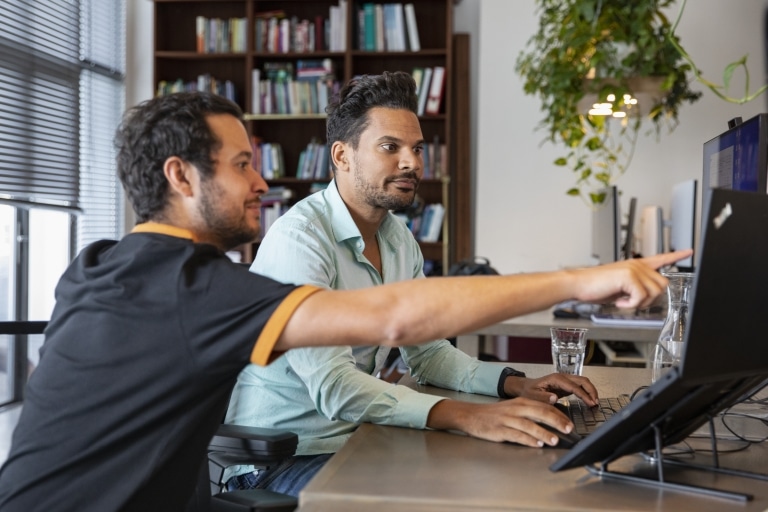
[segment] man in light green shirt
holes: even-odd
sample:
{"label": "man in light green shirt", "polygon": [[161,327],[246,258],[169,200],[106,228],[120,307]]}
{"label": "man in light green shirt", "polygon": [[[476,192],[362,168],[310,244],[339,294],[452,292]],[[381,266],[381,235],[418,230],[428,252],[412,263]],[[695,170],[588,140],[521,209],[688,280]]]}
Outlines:
{"label": "man in light green shirt", "polygon": [[[532,380],[515,370],[469,357],[443,339],[420,346],[400,348],[401,356],[418,382],[458,390],[514,399],[488,404],[476,404],[427,395],[377,379],[391,349],[377,346],[293,349],[267,367],[248,366],[238,377],[226,419],[231,423],[286,429],[299,434],[298,456],[280,467],[254,474],[249,466],[236,468],[228,474],[230,488],[265,487],[275,491],[296,494],[331,455],[340,448],[361,422],[417,428],[453,429],[490,441],[503,441],[512,429],[530,434],[541,427],[526,419],[525,398],[552,403],[560,396],[575,394],[591,405],[597,402],[597,391],[587,378],[555,374]],[[327,188],[297,203],[270,228],[259,249],[251,271],[288,283],[312,284],[332,289],[349,290],[414,279],[424,279],[423,258],[417,242],[405,224],[390,212],[412,204],[422,175],[424,140],[416,113],[415,85],[409,74],[400,72],[356,78],[341,91],[340,99],[329,107],[327,127],[334,178]]]}

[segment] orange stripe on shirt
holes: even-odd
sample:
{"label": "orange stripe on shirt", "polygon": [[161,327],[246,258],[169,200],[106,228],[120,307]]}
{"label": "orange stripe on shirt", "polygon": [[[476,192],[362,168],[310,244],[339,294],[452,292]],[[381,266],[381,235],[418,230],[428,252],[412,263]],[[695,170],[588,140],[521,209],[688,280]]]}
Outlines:
{"label": "orange stripe on shirt", "polygon": [[255,345],[251,355],[251,362],[258,365],[265,366],[279,354],[273,354],[273,349],[288,321],[299,305],[310,295],[323,289],[314,286],[304,285],[291,292],[280,304],[270,317],[260,335]]}

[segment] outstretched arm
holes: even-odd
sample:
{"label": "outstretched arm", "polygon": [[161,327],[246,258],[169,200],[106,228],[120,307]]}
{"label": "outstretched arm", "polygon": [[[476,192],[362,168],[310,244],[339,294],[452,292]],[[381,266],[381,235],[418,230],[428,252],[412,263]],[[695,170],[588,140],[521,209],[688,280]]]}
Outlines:
{"label": "outstretched arm", "polygon": [[691,251],[685,250],[582,269],[502,276],[446,277],[407,281],[365,289],[338,291],[320,291],[307,298],[292,315],[274,349],[280,350],[313,345],[376,345],[397,346],[417,344],[436,339],[458,335],[517,316],[544,309],[564,300],[602,301],[614,299],[620,307],[647,307],[665,288],[668,280],[655,270],[689,256]]}

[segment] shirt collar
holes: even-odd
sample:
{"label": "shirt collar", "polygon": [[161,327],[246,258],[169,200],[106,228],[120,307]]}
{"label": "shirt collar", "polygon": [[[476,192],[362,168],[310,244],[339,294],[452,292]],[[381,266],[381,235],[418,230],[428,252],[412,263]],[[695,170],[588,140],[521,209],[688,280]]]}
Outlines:
{"label": "shirt collar", "polygon": [[154,222],[144,222],[146,223],[137,224],[131,231],[131,233],[153,233],[188,239],[192,240],[194,242],[198,241],[192,232],[186,229],[171,225]]}
{"label": "shirt collar", "polygon": [[[357,238],[362,239],[362,236],[338,190],[335,180],[332,180],[324,192],[333,220],[333,229],[336,243]],[[377,232],[380,240],[384,240],[396,247],[402,243],[399,232],[393,223],[399,222],[392,213],[389,213],[382,222]]]}

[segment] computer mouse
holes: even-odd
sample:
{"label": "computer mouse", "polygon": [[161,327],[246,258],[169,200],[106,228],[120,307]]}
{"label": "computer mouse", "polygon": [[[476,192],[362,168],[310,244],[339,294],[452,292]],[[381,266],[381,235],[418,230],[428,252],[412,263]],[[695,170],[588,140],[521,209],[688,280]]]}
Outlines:
{"label": "computer mouse", "polygon": [[543,447],[556,448],[562,448],[569,449],[582,439],[582,436],[573,431],[566,434],[547,424],[543,423],[536,423],[541,427],[551,432],[557,436],[559,440],[556,446],[551,446],[545,443]]}

